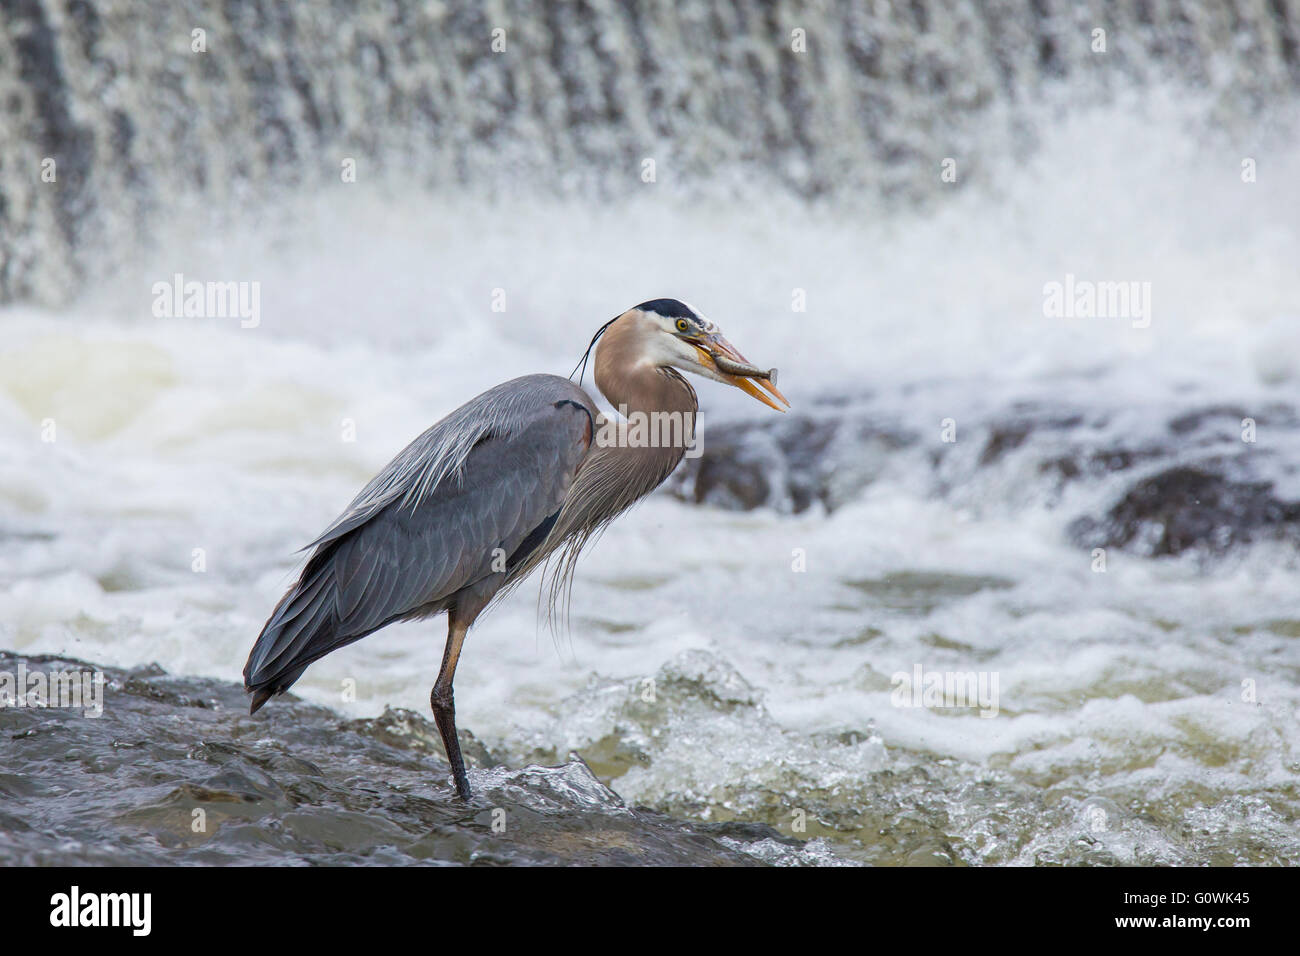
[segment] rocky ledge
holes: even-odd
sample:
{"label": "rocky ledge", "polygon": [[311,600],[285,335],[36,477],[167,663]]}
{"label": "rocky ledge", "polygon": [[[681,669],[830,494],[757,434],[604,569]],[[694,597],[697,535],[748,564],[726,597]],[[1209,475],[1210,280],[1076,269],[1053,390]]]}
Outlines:
{"label": "rocky ledge", "polygon": [[477,793],[470,806],[455,798],[433,724],[415,713],[390,709],[377,719],[354,720],[288,696],[251,718],[241,687],[212,679],[171,677],[155,666],[125,671],[55,657],[24,657],[0,651],[0,673],[10,676],[104,673],[101,716],[77,709],[36,706],[39,696],[8,692],[0,707],[0,734],[6,755],[0,774],[0,865],[303,864],[347,865],[416,863],[459,864],[750,865],[805,862],[803,844],[762,824],[692,824],[626,805],[575,756],[562,766],[505,769],[469,733],[461,732]]}
{"label": "rocky ledge", "polygon": [[810,401],[807,412],[715,424],[704,432],[702,456],[685,461],[670,481],[669,493],[687,501],[738,511],[766,507],[783,514],[844,507],[881,479],[892,479],[972,509],[1019,508],[1032,503],[1063,510],[1063,536],[1079,548],[1114,547],[1150,557],[1192,553],[1211,556],[1263,539],[1300,544],[1300,413],[1289,404],[1188,404],[1176,399],[1140,408],[1079,406],[1057,401],[1014,401],[1002,406],[965,407],[960,397],[921,394]]}

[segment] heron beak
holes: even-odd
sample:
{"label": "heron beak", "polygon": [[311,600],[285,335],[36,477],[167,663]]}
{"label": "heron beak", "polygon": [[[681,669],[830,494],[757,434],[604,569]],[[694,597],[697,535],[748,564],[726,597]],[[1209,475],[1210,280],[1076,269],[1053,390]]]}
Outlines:
{"label": "heron beak", "polygon": [[702,342],[693,343],[698,353],[700,364],[712,371],[729,384],[740,389],[774,410],[782,412],[786,410],[768,397],[768,393],[789,407],[790,403],[771,381],[764,378],[754,378],[723,372],[715,360],[715,355],[720,355],[732,363],[751,365],[720,333],[706,337]]}

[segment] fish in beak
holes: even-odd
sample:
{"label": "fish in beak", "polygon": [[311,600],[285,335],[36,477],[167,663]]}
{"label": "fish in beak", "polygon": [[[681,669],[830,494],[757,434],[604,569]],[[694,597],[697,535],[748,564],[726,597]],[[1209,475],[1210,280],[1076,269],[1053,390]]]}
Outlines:
{"label": "fish in beak", "polygon": [[701,365],[713,372],[723,381],[740,389],[769,407],[782,412],[786,410],[767,396],[772,395],[789,407],[790,403],[776,387],[776,369],[763,370],[751,365],[743,355],[720,334],[712,334],[694,344]]}

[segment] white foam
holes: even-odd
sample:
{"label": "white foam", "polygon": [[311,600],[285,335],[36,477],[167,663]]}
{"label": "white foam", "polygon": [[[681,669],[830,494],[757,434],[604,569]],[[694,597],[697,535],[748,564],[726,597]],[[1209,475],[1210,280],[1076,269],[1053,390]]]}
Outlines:
{"label": "white foam", "polygon": [[[238,680],[248,648],[296,568],[294,550],[317,534],[386,460],[430,423],[482,389],[528,370],[567,373],[599,323],[641,299],[672,294],[699,303],[754,362],[781,367],[783,389],[797,406],[821,391],[944,382],[937,393],[898,394],[897,414],[924,423],[1022,395],[1123,409],[1113,428],[1164,428],[1143,416],[1148,399],[1286,398],[1295,380],[1300,251],[1295,152],[1271,155],[1254,186],[1239,182],[1234,156],[1160,153],[1181,131],[1113,111],[1045,128],[1037,158],[1007,172],[995,193],[951,192],[923,213],[884,219],[775,200],[763,207],[673,205],[652,197],[603,205],[409,198],[394,206],[358,190],[347,209],[300,200],[297,232],[232,237],[215,253],[172,248],[62,314],[6,308],[0,389],[0,629],[6,646]],[[1233,794],[1284,780],[1297,740],[1296,639],[1268,630],[1269,621],[1300,620],[1294,573],[1261,555],[1208,575],[1193,567],[1116,556],[1104,577],[1063,540],[1061,512],[1020,497],[1036,476],[991,470],[980,484],[940,502],[908,471],[885,474],[859,501],[831,515],[722,514],[658,497],[618,522],[587,557],[577,580],[574,631],[556,647],[534,624],[535,589],[525,587],[474,630],[456,680],[461,723],[521,759],[531,748],[584,746],[621,731],[625,701],[589,689],[656,676],[689,651],[707,651],[759,690],[762,704],[714,717],[692,705],[665,712],[674,736],[644,743],[648,760],[613,782],[623,796],[691,810],[690,796],[740,803],[755,788],[816,784],[853,789],[903,750],[1006,769],[1023,779],[1097,779],[1162,794],[1196,777]],[[314,665],[294,690],[354,714],[376,714],[386,703],[424,711],[443,639],[442,622],[394,626]],[[153,319],[148,286],[174,273],[262,282],[263,324],[245,331],[232,319]],[[914,665],[999,672],[1002,714],[994,720],[891,705],[888,679]],[[1153,283],[1154,318],[1148,330],[1117,320],[1054,320],[1042,316],[1042,285],[1066,274]],[[946,601],[919,617],[883,607],[847,583],[913,569],[1004,578],[1012,585]],[[705,438],[710,416],[768,413],[704,382]],[[1259,706],[1239,702],[1242,679],[1258,684]],[[792,289],[807,290],[808,313],[790,312]],[[791,573],[791,549],[807,551],[808,573]],[[55,419],[58,441],[39,441],[44,419]],[[505,289],[507,312],[491,312],[493,289]],[[341,694],[347,678],[359,684],[355,703]],[[1177,756],[1143,777],[1163,750]],[[842,733],[863,743],[825,744]]]}

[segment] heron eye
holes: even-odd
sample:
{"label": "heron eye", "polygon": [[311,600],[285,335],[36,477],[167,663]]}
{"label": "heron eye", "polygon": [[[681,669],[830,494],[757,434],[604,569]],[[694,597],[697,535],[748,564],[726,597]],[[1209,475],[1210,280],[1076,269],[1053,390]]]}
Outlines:
{"label": "heron eye", "polygon": [[676,327],[678,331],[683,333],[687,332],[689,327],[687,321],[684,319],[678,319],[676,323]]}

